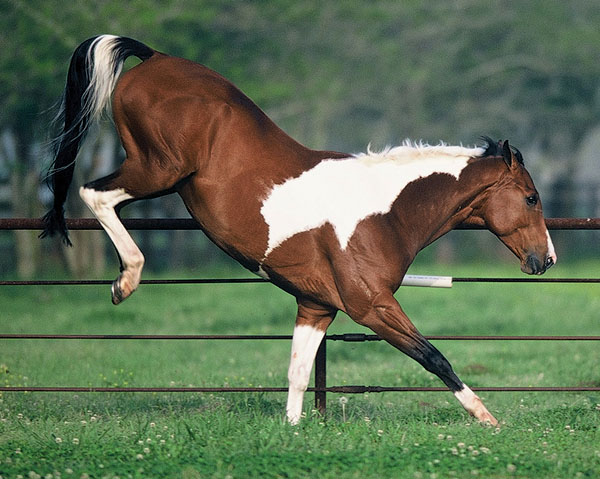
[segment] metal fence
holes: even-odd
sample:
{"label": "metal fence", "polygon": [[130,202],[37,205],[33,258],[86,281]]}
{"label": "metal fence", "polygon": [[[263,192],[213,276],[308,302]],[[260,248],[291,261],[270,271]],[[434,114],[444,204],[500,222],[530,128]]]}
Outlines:
{"label": "metal fence", "polygon": [[[324,414],[326,407],[326,396],[327,392],[349,394],[400,391],[440,392],[448,390],[444,387],[417,387],[355,386],[327,386],[327,341],[361,342],[382,341],[377,335],[352,333],[326,335],[318,350],[315,362],[314,387],[309,387],[307,391],[315,393],[315,407]],[[74,334],[70,335],[28,334],[0,334],[0,339],[5,340],[130,340],[225,340],[229,341],[244,340],[292,340],[292,335],[94,335]],[[81,387],[25,386],[21,387],[0,387],[1,392],[192,392],[203,393],[226,392],[286,392],[288,387]],[[439,335],[425,337],[429,340],[495,341],[600,341],[600,336],[472,336]],[[126,228],[133,230],[198,230],[198,224],[190,219],[130,219],[122,221]],[[600,283],[600,278],[491,278],[464,277],[453,278],[453,282],[524,283]],[[600,230],[600,218],[552,218],[545,220],[549,230]],[[591,386],[515,387],[500,387],[472,387],[474,391],[537,392],[600,391],[600,387]],[[266,281],[259,278],[237,278],[233,279],[188,279],[142,280],[141,284],[182,284],[257,283]],[[0,286],[97,285],[112,284],[109,280],[33,280],[29,281],[0,281]],[[0,219],[0,230],[42,230],[41,220],[24,218]],[[95,219],[67,219],[67,226],[72,230],[98,230],[103,229]],[[482,229],[478,227],[467,227],[461,229]]]}

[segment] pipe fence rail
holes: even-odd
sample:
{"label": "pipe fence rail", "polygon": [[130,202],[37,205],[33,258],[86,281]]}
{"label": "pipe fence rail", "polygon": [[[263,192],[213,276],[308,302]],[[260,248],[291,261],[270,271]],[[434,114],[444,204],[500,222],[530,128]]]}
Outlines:
{"label": "pipe fence rail", "polygon": [[[326,335],[319,348],[315,361],[314,387],[309,387],[307,391],[315,393],[315,407],[323,414],[326,409],[326,393],[354,394],[386,392],[448,392],[446,387],[429,387],[401,386],[397,387],[352,385],[340,386],[327,386],[326,375],[326,341],[360,342],[383,341],[376,334],[346,333]],[[149,340],[153,341],[174,340],[292,340],[292,335],[168,335],[104,334],[0,334],[0,340]],[[13,386],[0,388],[0,392],[69,392],[82,393],[89,392],[102,393],[111,392],[120,393],[131,392],[171,393],[180,392],[204,393],[227,392],[286,392],[288,387],[136,387]],[[460,341],[600,341],[600,336],[505,336],[484,336],[434,335],[425,337],[431,341],[445,340]],[[480,277],[453,277],[452,281],[458,283],[546,283],[600,284],[600,278],[502,278]],[[200,230],[198,223],[191,219],[123,219],[125,227],[131,230]],[[600,392],[600,386],[546,386],[542,387],[520,386],[484,386],[470,388],[480,392]],[[193,278],[179,279],[141,280],[141,284],[153,285],[269,283],[261,278]],[[600,218],[548,218],[546,223],[549,230],[600,230]],[[112,280],[40,280],[18,281],[6,280],[0,281],[0,286],[59,286],[110,285]],[[41,230],[43,226],[42,219],[20,218],[0,219],[0,230]],[[88,218],[66,220],[69,230],[102,230],[98,220]],[[470,225],[456,228],[464,230],[480,230],[482,226]]]}
{"label": "pipe fence rail", "polygon": [[[140,218],[133,219],[122,219],[124,226],[131,230],[201,230],[200,225],[194,220],[190,218],[175,218],[171,219],[159,218],[150,219]],[[600,218],[546,218],[546,224],[549,230],[600,230]],[[43,219],[36,218],[2,218],[0,222],[0,230],[43,230]],[[94,218],[75,218],[66,220],[66,225],[71,230],[102,230],[100,223]],[[485,229],[481,226],[473,225],[460,225],[455,229],[464,230],[474,230]]]}

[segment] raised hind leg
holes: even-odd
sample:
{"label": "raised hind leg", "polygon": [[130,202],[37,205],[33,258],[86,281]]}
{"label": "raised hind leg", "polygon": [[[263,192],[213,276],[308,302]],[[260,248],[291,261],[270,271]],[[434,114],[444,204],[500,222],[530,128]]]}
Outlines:
{"label": "raised hind leg", "polygon": [[403,311],[391,292],[384,292],[374,297],[368,309],[361,311],[349,312],[352,318],[371,329],[388,342],[418,362],[427,370],[438,376],[445,383],[465,409],[473,416],[481,422],[497,426],[498,422],[483,404],[479,397],[474,394],[471,389],[462,382],[454,372],[449,362],[433,345],[422,336]]}
{"label": "raised hind leg", "polygon": [[115,246],[121,262],[121,273],[113,283],[111,291],[113,304],[118,304],[130,296],[137,288],[140,282],[142,269],[145,261],[143,255],[121,222],[116,209],[119,205],[139,199],[159,196],[170,192],[172,187],[180,180],[180,176],[175,176],[178,170],[173,167],[173,173],[167,174],[163,171],[154,175],[150,174],[152,165],[148,163],[143,165],[139,162],[128,158],[118,171],[108,176],[87,184],[80,188],[80,196],[99,221]]}
{"label": "raised hind leg", "polygon": [[122,188],[108,190],[104,191],[95,189],[93,183],[81,187],[79,192],[82,199],[99,221],[116,248],[121,264],[121,273],[112,285],[111,292],[113,304],[117,305],[132,294],[138,287],[141,277],[141,273],[145,260],[143,255],[121,222],[114,207],[135,198]]}
{"label": "raised hind leg", "polygon": [[301,416],[304,394],[309,384],[311,372],[317,350],[325,334],[327,328],[333,320],[337,311],[299,300],[297,317],[293,335],[290,363],[288,373],[289,386],[286,411],[288,421],[292,424],[297,424]]}

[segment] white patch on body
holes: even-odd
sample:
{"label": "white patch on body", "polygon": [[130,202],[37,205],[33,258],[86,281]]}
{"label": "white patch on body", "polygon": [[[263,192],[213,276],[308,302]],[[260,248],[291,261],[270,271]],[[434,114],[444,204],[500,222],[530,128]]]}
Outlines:
{"label": "white patch on body", "polygon": [[288,421],[292,424],[297,424],[301,416],[302,411],[303,397],[309,383],[311,371],[318,348],[326,332],[307,325],[301,325],[294,328],[292,343],[291,358],[288,373],[289,387],[287,405],[286,409]]}
{"label": "white patch on body", "polygon": [[324,160],[311,169],[274,187],[264,202],[261,211],[269,230],[268,244],[265,257],[287,239],[297,234],[329,223],[333,226],[341,248],[345,249],[359,222],[372,215],[389,213],[394,201],[409,183],[436,173],[449,174],[458,180],[469,159],[482,154],[484,149],[442,145],[438,146],[414,145],[406,142],[401,146],[376,153],[370,152],[345,159],[332,159]]}

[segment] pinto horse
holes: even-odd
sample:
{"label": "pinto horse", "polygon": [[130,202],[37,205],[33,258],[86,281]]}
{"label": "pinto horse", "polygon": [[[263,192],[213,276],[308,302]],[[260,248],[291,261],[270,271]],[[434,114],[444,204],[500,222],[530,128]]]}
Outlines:
{"label": "pinto horse", "polygon": [[[295,296],[298,306],[289,367],[288,422],[298,423],[316,351],[337,311],[344,311],[356,322],[367,327],[441,379],[468,412],[482,422],[498,424],[479,398],[459,379],[444,356],[421,335],[393,296],[418,251],[461,223],[485,225],[520,259],[522,272],[540,275],[557,260],[544,220],[540,199],[519,151],[510,147],[508,141],[496,142],[484,137],[485,147],[433,146],[409,143],[380,152],[354,155],[309,149],[293,140],[274,124],[261,109],[226,79],[202,65],[163,54],[131,38],[103,35],[85,41],[75,50],[70,64],[62,110],[64,125],[49,178],[55,204],[45,217],[44,237],[58,234],[70,245],[64,218],[64,205],[82,138],[112,99],[113,118],[127,156],[117,172],[82,186],[79,193],[113,241],[121,261],[121,274],[112,285],[112,301],[116,305],[131,295],[139,284],[144,257],[118,218],[119,208],[133,201],[176,192],[210,239],[248,269]],[[142,62],[121,76],[123,63],[130,56],[137,56]]]}

